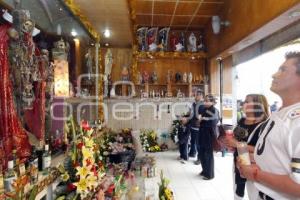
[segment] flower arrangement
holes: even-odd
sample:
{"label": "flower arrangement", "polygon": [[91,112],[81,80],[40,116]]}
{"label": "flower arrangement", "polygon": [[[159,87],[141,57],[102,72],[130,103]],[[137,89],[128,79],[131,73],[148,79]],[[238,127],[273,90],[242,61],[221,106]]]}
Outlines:
{"label": "flower arrangement", "polygon": [[76,195],[72,198],[76,200],[79,195],[81,200],[92,194],[96,191],[101,179],[104,175],[103,171],[103,167],[99,150],[99,144],[95,143],[94,130],[89,125],[86,121],[82,121],[80,127],[80,131],[79,135],[77,135],[72,147],[71,151],[69,152],[70,156],[66,160],[64,166],[60,165],[58,168],[61,174],[61,179],[68,184],[67,185],[68,193],[75,191]]}
{"label": "flower arrangement", "polygon": [[172,130],[170,134],[170,136],[173,142],[176,143],[177,143],[178,135],[179,131],[182,126],[181,122],[179,121],[181,120],[173,120],[172,126]]}
{"label": "flower arrangement", "polygon": [[141,132],[140,138],[143,150],[143,151],[152,152],[156,152],[161,151],[161,149],[157,142],[158,136],[157,138],[157,133],[153,130],[146,130],[142,129]]}
{"label": "flower arrangement", "polygon": [[134,158],[135,154],[132,135],[131,133],[131,129],[124,129],[120,132],[114,132],[110,130],[106,131],[102,136],[100,140],[100,146],[102,154],[102,155],[105,159],[106,163],[110,162],[115,163],[128,162],[130,163]]}
{"label": "flower arrangement", "polygon": [[163,172],[164,171],[161,171],[160,176],[161,182],[159,184],[159,200],[174,200],[173,192],[171,190],[168,186],[170,182],[169,180],[164,177]]}

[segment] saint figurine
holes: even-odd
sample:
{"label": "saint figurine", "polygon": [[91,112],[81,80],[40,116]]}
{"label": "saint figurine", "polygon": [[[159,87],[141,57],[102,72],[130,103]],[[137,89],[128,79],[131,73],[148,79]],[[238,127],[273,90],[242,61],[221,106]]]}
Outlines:
{"label": "saint figurine", "polygon": [[148,83],[149,81],[149,75],[147,71],[144,71],[143,74],[143,83]]}
{"label": "saint figurine", "polygon": [[92,48],[88,48],[88,50],[86,54],[85,55],[85,66],[87,69],[88,77],[89,81],[91,78],[92,73],[93,75],[93,68],[92,70],[93,65],[93,61],[91,49]]}
{"label": "saint figurine", "polygon": [[198,50],[201,51],[205,51],[205,47],[203,39],[203,35],[201,33],[199,37],[199,41]]}
{"label": "saint figurine", "polygon": [[146,27],[142,27],[138,29],[137,32],[138,48],[141,51],[146,51],[147,47],[146,36],[147,38],[147,32],[148,28]]}
{"label": "saint figurine", "polygon": [[147,40],[148,50],[151,51],[156,51],[157,47],[157,43],[156,45],[157,39],[157,34],[158,28],[152,28],[148,30],[147,35]]}
{"label": "saint figurine", "polygon": [[167,83],[171,83],[172,79],[172,71],[168,70],[167,75]]}
{"label": "saint figurine", "polygon": [[176,36],[174,32],[173,32],[170,38],[170,51],[176,51],[176,46],[178,43],[178,38]]}
{"label": "saint figurine", "polygon": [[187,83],[187,73],[185,71],[182,78],[183,83]]}
{"label": "saint figurine", "polygon": [[168,40],[168,36],[170,28],[162,28],[159,32],[159,46],[158,46],[161,52],[162,51],[166,51],[167,49]]}
{"label": "saint figurine", "polygon": [[194,34],[195,33],[191,33],[189,37],[188,51],[191,52],[197,52],[197,40]]}
{"label": "saint figurine", "polygon": [[188,83],[192,83],[193,80],[193,76],[191,72],[190,72],[188,76]]}
{"label": "saint figurine", "polygon": [[186,51],[185,48],[185,36],[183,32],[182,31],[180,37],[179,42],[176,46],[176,51]]}
{"label": "saint figurine", "polygon": [[157,83],[158,77],[157,78],[157,73],[154,71],[152,74],[151,80],[152,78],[152,83]]}
{"label": "saint figurine", "polygon": [[125,66],[123,66],[121,74],[122,76],[122,81],[129,81],[129,71],[127,67]]}

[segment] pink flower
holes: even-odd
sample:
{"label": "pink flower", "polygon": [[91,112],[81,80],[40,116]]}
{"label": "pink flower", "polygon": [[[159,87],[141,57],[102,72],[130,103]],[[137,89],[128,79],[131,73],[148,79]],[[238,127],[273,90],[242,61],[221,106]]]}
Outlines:
{"label": "pink flower", "polygon": [[88,123],[88,122],[83,120],[81,123],[81,126],[84,131],[88,131],[92,129],[91,128]]}

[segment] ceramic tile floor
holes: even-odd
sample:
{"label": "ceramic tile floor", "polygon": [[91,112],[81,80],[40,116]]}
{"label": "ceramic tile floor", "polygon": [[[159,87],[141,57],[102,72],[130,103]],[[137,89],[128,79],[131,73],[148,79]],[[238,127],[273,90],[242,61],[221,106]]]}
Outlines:
{"label": "ceramic tile floor", "polygon": [[175,200],[233,200],[233,178],[232,171],[233,160],[232,154],[228,154],[224,157],[221,157],[221,153],[215,154],[215,178],[212,180],[202,180],[200,176],[198,175],[201,170],[201,165],[194,165],[194,159],[190,159],[185,165],[176,160],[178,153],[177,151],[167,151],[169,152],[164,152],[152,154],[157,158],[157,164],[158,170],[163,169],[165,176],[171,180],[170,186],[174,192]]}

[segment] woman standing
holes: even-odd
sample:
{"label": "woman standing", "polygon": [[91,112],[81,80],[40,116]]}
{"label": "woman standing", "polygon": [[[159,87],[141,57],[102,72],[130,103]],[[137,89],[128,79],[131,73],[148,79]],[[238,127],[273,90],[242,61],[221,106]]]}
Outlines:
{"label": "woman standing", "polygon": [[205,108],[203,112],[199,115],[202,115],[199,117],[201,121],[200,126],[198,143],[200,144],[199,152],[202,167],[202,171],[200,174],[203,178],[205,180],[209,180],[214,178],[214,167],[213,146],[213,140],[215,136],[216,132],[217,124],[219,120],[219,113],[217,109],[213,106],[216,104],[215,98],[211,95],[207,95],[205,98],[204,103]]}
{"label": "woman standing", "polygon": [[[243,105],[243,112],[245,113],[244,117],[239,120],[237,126],[234,130],[234,138],[226,138],[226,145],[229,147],[235,148],[234,157],[234,165],[236,162],[238,154],[236,149],[238,142],[247,142],[249,152],[253,153],[255,144],[256,145],[260,132],[262,126],[269,116],[268,103],[264,95],[256,94],[247,95]],[[241,177],[239,171],[235,165],[234,170],[234,181],[235,185],[234,192],[236,200],[243,199],[245,190],[246,179]],[[257,197],[258,193],[250,183],[247,184],[247,188],[249,199],[256,199],[251,197]]]}

